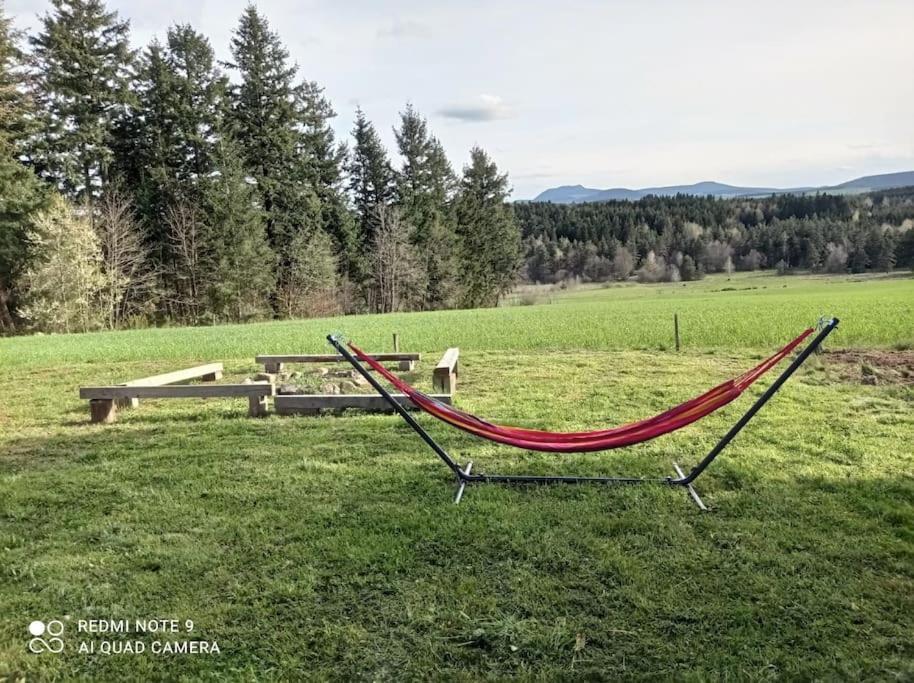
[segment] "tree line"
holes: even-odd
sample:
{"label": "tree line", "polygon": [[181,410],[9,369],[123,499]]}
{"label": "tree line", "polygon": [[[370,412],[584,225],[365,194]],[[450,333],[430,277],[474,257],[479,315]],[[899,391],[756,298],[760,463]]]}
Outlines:
{"label": "tree line", "polygon": [[796,269],[833,273],[914,268],[914,187],[853,196],[831,195],[776,195],[763,198],[720,199],[682,195],[671,197],[647,197],[635,202],[617,201],[578,204],[516,203],[515,210],[522,229],[525,255],[524,277],[530,282],[553,283],[571,279],[598,281],[636,277],[643,282],[694,280],[707,273],[770,268],[784,274]]}
{"label": "tree line", "polygon": [[331,123],[336,114],[319,85],[304,78],[265,16],[252,5],[245,9],[231,38],[229,62],[219,62],[208,39],[189,25],[176,25],[140,51],[131,48],[129,24],[98,0],[53,0],[35,36],[20,35],[0,8],[0,331],[31,329],[62,331],[168,323],[192,324],[253,319],[494,305],[513,284],[522,264],[520,232],[510,203],[508,179],[482,148],[475,147],[458,175],[424,117],[407,103],[395,131],[397,159],[392,159],[364,110],[357,110],[350,141],[336,139]]}

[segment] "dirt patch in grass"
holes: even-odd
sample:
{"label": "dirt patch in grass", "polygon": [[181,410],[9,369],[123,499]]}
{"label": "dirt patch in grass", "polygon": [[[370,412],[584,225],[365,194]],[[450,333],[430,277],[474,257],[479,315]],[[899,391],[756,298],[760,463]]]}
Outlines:
{"label": "dirt patch in grass", "polygon": [[845,381],[873,385],[914,385],[914,350],[837,350],[824,353],[828,365],[836,370],[840,378]]}

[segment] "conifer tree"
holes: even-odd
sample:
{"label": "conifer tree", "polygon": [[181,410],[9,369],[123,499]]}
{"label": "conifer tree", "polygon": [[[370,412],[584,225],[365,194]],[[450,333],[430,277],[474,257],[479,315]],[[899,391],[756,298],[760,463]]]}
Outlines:
{"label": "conifer tree", "polygon": [[462,290],[461,302],[465,307],[496,306],[501,296],[511,289],[516,279],[520,263],[520,232],[511,206],[507,204],[509,190],[507,174],[500,174],[496,165],[480,147],[473,147],[470,163],[464,167],[459,192],[455,201],[455,213],[458,242],[458,266]]}
{"label": "conifer tree", "polygon": [[[344,185],[345,164],[348,152],[344,143],[336,141],[334,132],[330,124],[336,113],[318,85],[310,81],[304,81],[298,89],[302,134],[299,153],[307,160],[307,178],[317,197],[320,208],[320,228],[335,241],[335,252],[339,255],[338,262],[344,274],[352,270],[358,257],[356,227],[351,213],[348,209]],[[306,243],[325,244],[320,238],[314,243],[311,234],[304,237]]]}
{"label": "conifer tree", "polygon": [[116,121],[121,111],[130,101],[130,67],[134,56],[129,46],[129,22],[120,20],[116,12],[108,11],[100,0],[51,0],[54,10],[42,18],[42,32],[31,40],[37,73],[38,97],[42,128],[34,140],[33,161],[41,174],[71,196],[92,199],[106,183],[113,157],[112,136]]}
{"label": "conifer tree", "polygon": [[255,188],[248,184],[239,153],[235,150],[232,139],[225,139],[217,146],[215,162],[217,170],[203,185],[203,200],[208,262],[206,270],[211,311],[220,319],[243,320],[267,315],[275,284],[275,256],[269,247],[265,232],[263,216]]}
{"label": "conifer tree", "polygon": [[297,71],[280,39],[254,5],[249,5],[244,11],[231,42],[233,62],[229,65],[239,73],[240,83],[233,89],[231,119],[234,136],[237,141],[244,169],[256,182],[257,191],[260,196],[268,239],[279,258],[279,267],[284,274],[289,268],[289,247],[295,234],[301,231],[307,232],[320,227],[320,208],[317,196],[309,180],[309,157],[302,154],[305,145],[302,135],[302,89],[295,84]]}
{"label": "conifer tree", "polygon": [[348,165],[349,187],[358,220],[358,241],[360,252],[365,260],[374,240],[374,233],[377,227],[377,208],[389,205],[394,197],[394,174],[387,153],[376,130],[359,107],[356,112],[356,118],[352,132],[353,144]]}
{"label": "conifer tree", "polygon": [[455,182],[453,171],[439,141],[428,133],[426,120],[409,104],[400,115],[400,127],[394,131],[400,155],[403,159],[402,167],[397,174],[397,197],[405,222],[412,227],[411,240],[417,249],[424,279],[422,300],[416,303],[423,308],[439,308],[447,306],[452,298],[455,272],[453,257],[454,233],[448,210],[448,204]]}
{"label": "conifer tree", "polygon": [[24,93],[23,57],[18,44],[18,35],[13,29],[10,21],[3,13],[0,5],[0,331],[12,331],[14,323],[13,316],[16,306],[15,285],[27,264],[30,253],[27,235],[31,218],[42,205],[45,199],[44,188],[31,170],[21,163],[25,141],[32,130],[32,119],[34,111],[30,97]]}
{"label": "conifer tree", "polygon": [[168,259],[168,208],[178,203],[198,203],[202,179],[214,170],[215,147],[225,135],[225,125],[227,80],[218,67],[209,40],[186,24],[169,28],[166,46],[154,41],[147,49],[141,61],[137,79],[139,102],[132,121],[119,130],[118,167],[124,186],[134,188],[139,211],[149,228],[152,242],[158,246],[157,256],[164,264]]}

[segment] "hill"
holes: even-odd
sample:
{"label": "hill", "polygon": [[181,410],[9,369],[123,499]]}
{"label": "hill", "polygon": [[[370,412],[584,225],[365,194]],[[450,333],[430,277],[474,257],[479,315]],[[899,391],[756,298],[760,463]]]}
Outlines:
{"label": "hill", "polygon": [[548,189],[536,196],[533,201],[541,202],[564,203],[598,202],[616,200],[627,200],[634,201],[650,195],[659,196],[674,196],[678,194],[727,198],[745,196],[760,196],[774,194],[821,192],[840,194],[854,194],[897,187],[914,186],[914,171],[909,171],[860,177],[837,185],[815,187],[811,186],[787,188],[755,187],[736,186],[712,181],[704,181],[693,184],[642,188],[638,189],[620,188],[600,189],[588,188],[581,185],[562,186]]}

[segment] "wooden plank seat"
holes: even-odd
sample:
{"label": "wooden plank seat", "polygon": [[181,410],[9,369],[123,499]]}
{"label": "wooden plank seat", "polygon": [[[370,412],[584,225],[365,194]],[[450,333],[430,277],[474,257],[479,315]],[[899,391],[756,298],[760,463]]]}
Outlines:
{"label": "wooden plank seat", "polygon": [[[204,381],[216,381],[222,378],[223,372],[223,363],[210,363],[152,376],[132,380],[122,383],[126,386],[154,386],[177,383],[197,379]],[[134,408],[138,406],[140,400],[136,397],[126,397],[118,399],[118,407],[125,408]]]}
{"label": "wooden plank seat", "polygon": [[[257,355],[254,362],[264,365],[265,373],[277,373],[281,371],[284,363],[337,363],[345,360],[341,355],[333,354],[281,354],[277,355]],[[413,370],[417,361],[421,360],[421,353],[410,353],[394,352],[392,353],[372,353],[368,355],[381,362],[397,362],[400,370]]]}
{"label": "wooden plank seat", "polygon": [[[307,395],[294,394],[290,395],[277,395],[274,399],[274,407],[277,414],[288,415],[298,414],[305,415],[315,415],[325,411],[341,411],[347,409],[356,409],[368,412],[393,412],[393,409],[384,397],[372,394],[311,394]],[[415,406],[405,394],[393,394],[394,398],[407,409],[414,410]],[[450,404],[452,396],[446,395],[432,395],[438,400]]]}
{"label": "wooden plank seat", "polygon": [[459,347],[453,347],[447,349],[433,371],[433,390],[444,394],[451,395],[456,392],[456,385],[458,372],[459,358]]}
{"label": "wooden plank seat", "polygon": [[272,382],[257,382],[241,384],[202,384],[190,385],[161,383],[183,381],[198,378],[207,380],[221,378],[223,366],[220,362],[129,381],[118,385],[80,387],[79,397],[90,401],[91,421],[109,423],[116,421],[117,406],[140,399],[187,398],[248,397],[249,402],[249,416],[259,416],[266,414],[268,410],[267,399],[276,392]]}

